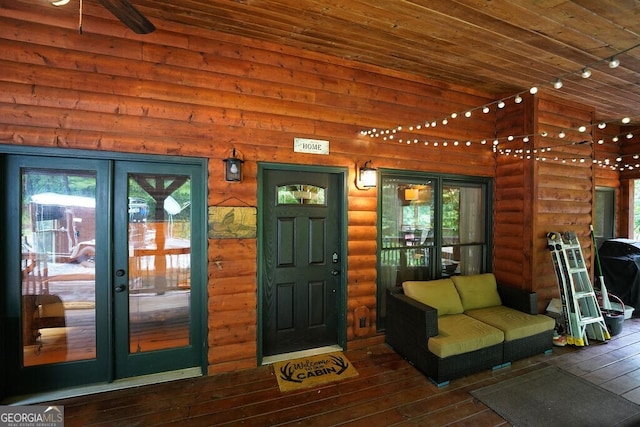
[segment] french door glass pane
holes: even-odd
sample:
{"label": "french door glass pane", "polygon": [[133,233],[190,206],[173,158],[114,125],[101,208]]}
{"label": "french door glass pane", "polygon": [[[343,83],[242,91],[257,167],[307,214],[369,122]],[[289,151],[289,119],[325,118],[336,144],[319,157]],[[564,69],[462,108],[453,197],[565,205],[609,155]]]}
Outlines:
{"label": "french door glass pane", "polygon": [[21,271],[23,366],[29,366],[90,359],[96,358],[95,275],[95,249],[96,175],[94,171],[87,171],[48,169],[22,169],[21,174],[21,242],[22,250]]}
{"label": "french door glass pane", "polygon": [[129,353],[136,353],[188,346],[190,342],[191,240],[191,184],[188,176],[135,174],[129,174],[128,187],[129,301]]}

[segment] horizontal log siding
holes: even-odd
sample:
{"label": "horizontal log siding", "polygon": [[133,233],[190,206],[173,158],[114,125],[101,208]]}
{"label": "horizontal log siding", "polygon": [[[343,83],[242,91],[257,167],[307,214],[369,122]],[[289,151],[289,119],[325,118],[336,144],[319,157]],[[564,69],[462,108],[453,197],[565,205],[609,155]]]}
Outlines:
{"label": "horizontal log siding", "polygon": [[524,112],[531,110],[532,99],[527,97],[525,102],[518,104],[510,103],[506,108],[499,111],[496,124],[496,134],[499,140],[495,178],[494,229],[494,272],[499,282],[523,289],[531,287],[528,270],[530,270],[529,229],[530,223],[525,219],[529,216],[525,209],[530,209],[530,198],[531,192],[526,190],[530,185],[530,175],[525,174],[531,160],[525,160],[516,152],[525,148],[522,138],[515,138],[513,142],[508,140],[508,136],[520,136],[528,134],[529,122]]}
{"label": "horizontal log siding", "polygon": [[[554,231],[563,232],[570,230],[576,232],[582,247],[587,267],[592,265],[592,246],[589,227],[592,222],[592,204],[594,188],[594,175],[592,133],[590,125],[593,121],[594,112],[589,107],[540,98],[538,103],[537,116],[539,134],[546,133],[547,137],[537,136],[536,141],[537,149],[552,148],[539,158],[546,158],[536,162],[536,177],[537,189],[534,214],[534,264],[535,290],[539,296],[539,301],[547,301],[551,298],[559,298],[559,288],[547,245],[546,233]],[[583,133],[576,130],[582,125],[588,125],[588,130]],[[565,133],[564,137],[559,136],[561,132]]]}
{"label": "horizontal log siding", "polygon": [[[248,205],[257,205],[257,162],[272,162],[349,167],[347,330],[349,348],[382,341],[376,330],[376,190],[364,192],[354,188],[355,163],[371,159],[374,167],[493,177],[496,163],[490,146],[477,142],[494,136],[494,115],[476,113],[470,118],[458,118],[446,126],[427,127],[389,142],[359,135],[364,127],[388,127],[441,119],[453,111],[462,112],[493,100],[487,95],[413,76],[276,45],[159,22],[157,31],[145,37],[131,34],[92,3],[87,4],[82,36],[76,31],[77,17],[60,12],[45,13],[41,9],[3,1],[0,16],[0,141],[7,144],[202,157],[209,159],[208,205],[225,204],[232,197]],[[208,361],[210,373],[255,366],[257,359],[257,241],[250,239],[209,240],[208,259]],[[245,159],[244,180],[240,183],[224,183],[222,162],[234,146]],[[293,153],[293,137],[306,137],[330,140],[330,156]],[[353,310],[363,306],[369,309],[368,329],[354,334]],[[440,142],[439,147],[424,144],[424,140]]]}

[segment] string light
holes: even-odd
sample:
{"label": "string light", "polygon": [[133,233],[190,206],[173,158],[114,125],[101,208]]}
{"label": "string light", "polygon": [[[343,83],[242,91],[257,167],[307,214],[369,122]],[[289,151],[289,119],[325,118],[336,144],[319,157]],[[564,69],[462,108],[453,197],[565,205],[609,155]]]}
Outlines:
{"label": "string light", "polygon": [[[491,110],[491,106],[495,106],[499,109],[506,108],[506,101],[512,98],[517,105],[523,101],[521,93],[516,94],[516,95],[498,100],[481,106],[464,111],[463,115],[467,118],[471,118],[473,110],[481,110],[484,114],[488,114]],[[588,78],[592,75],[590,67],[601,62],[607,62],[610,68],[617,68],[620,64],[618,56],[634,49],[640,47],[640,43],[625,50],[619,52],[615,55],[606,59],[600,60],[593,64],[586,65],[581,69],[580,74],[583,78]],[[376,138],[382,137],[385,141],[394,139],[389,130],[379,131],[374,128],[370,130],[362,130],[361,134]],[[563,87],[563,78],[573,73],[558,77],[553,84],[554,88],[559,89]],[[442,125],[448,125],[450,122],[449,118],[456,119],[459,113],[454,112],[441,120]],[[424,121],[424,128],[436,127],[438,123],[437,119],[432,121]],[[414,126],[409,126],[409,131],[421,130],[423,127],[422,123]],[[393,135],[402,131],[403,127],[399,125],[395,128],[390,130]],[[535,95],[538,91],[538,86],[532,86],[529,90],[530,95]],[[629,124],[631,120],[629,117],[621,119],[622,124]],[[602,122],[597,125],[600,130],[606,128],[606,122]],[[587,126],[582,126],[577,130],[584,133],[587,129]],[[558,136],[563,139],[566,135],[563,130]],[[616,136],[612,140],[615,144],[620,139]],[[599,145],[605,142],[601,140],[598,140]],[[467,146],[471,146],[471,141],[468,141]],[[483,140],[482,144],[486,144],[486,140]],[[543,132],[541,136],[547,136]],[[425,140],[425,144],[429,143]]]}
{"label": "string light", "polygon": [[613,69],[618,67],[620,64],[619,58],[618,60],[615,56],[611,58],[609,62],[609,67]]}
{"label": "string light", "polygon": [[[367,131],[362,129],[361,135],[367,135],[371,137],[382,137],[384,141],[396,139],[394,135],[399,132],[404,128],[400,125],[393,129],[379,130],[375,128]],[[527,144],[534,135],[530,135],[515,136],[511,135],[504,138],[495,138],[493,143],[496,147],[502,139],[511,142],[517,139]],[[597,126],[598,129],[605,129],[607,126],[607,122],[600,122],[596,124],[581,125],[574,129],[578,132],[583,133],[591,127]],[[634,131],[630,132],[625,132],[611,137],[611,142],[615,144],[619,142],[621,136],[629,140],[634,137]],[[564,129],[557,134],[557,138],[564,139],[568,135]],[[625,117],[619,121],[623,124],[629,124],[631,121],[631,117]],[[412,140],[406,140],[407,144],[417,144],[420,140],[416,138]],[[549,137],[548,132],[543,131],[538,135],[544,138]],[[410,130],[422,128],[422,124],[414,126],[409,126]],[[599,145],[603,145],[605,141],[602,137],[596,141]],[[469,140],[464,145],[468,147],[472,145],[473,141]],[[426,122],[424,128],[436,125]],[[482,139],[479,144],[486,145],[486,139]],[[400,138],[398,142],[405,142],[404,138]],[[442,124],[447,124],[448,120],[444,119]],[[423,142],[428,146],[428,140]],[[459,146],[458,141],[453,146]],[[453,117],[458,117],[455,113]],[[640,134],[640,130],[635,132]],[[443,144],[444,147],[449,144]],[[615,120],[610,121],[615,123]],[[472,113],[468,111],[469,114],[467,116]]]}

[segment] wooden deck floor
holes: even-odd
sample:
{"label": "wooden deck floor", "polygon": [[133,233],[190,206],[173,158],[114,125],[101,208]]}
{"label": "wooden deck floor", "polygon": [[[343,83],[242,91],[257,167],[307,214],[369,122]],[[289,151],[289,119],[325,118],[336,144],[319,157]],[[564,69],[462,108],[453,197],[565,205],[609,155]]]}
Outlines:
{"label": "wooden deck floor", "polygon": [[591,381],[636,403],[640,403],[640,318],[624,321],[623,331],[605,344],[593,343],[587,347],[555,347],[552,355],[541,355],[516,362],[510,367],[494,371],[487,371],[453,381],[448,386],[438,388],[385,345],[345,352],[359,372],[359,376],[336,383],[295,392],[280,393],[272,365],[233,373],[188,379],[67,399],[51,403],[64,405],[66,426],[108,425],[129,426],[175,425],[186,426],[231,425],[265,426],[284,425],[344,425],[374,427],[395,425],[456,426],[509,426],[508,422],[469,395],[469,391],[550,365],[558,366]]}

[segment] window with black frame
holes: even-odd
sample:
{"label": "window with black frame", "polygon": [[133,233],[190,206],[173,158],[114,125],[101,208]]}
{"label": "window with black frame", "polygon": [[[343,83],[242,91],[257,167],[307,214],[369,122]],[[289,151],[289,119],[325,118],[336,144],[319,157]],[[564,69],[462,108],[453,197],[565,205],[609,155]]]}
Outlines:
{"label": "window with black frame", "polygon": [[379,188],[380,226],[378,257],[378,329],[385,329],[385,314],[386,290],[400,288],[405,280],[431,280],[454,275],[467,275],[485,272],[490,269],[489,244],[491,217],[489,202],[490,180],[479,178],[466,178],[419,174],[411,174],[389,171],[381,173],[381,183]]}

